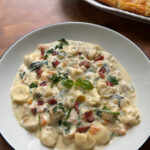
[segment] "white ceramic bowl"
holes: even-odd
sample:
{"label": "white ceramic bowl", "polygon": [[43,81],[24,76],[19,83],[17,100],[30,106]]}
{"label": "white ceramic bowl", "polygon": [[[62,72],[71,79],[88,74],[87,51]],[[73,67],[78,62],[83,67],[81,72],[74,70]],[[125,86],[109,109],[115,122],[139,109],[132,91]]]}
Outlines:
{"label": "white ceramic bowl", "polygon": [[137,92],[137,106],[141,113],[141,123],[128,131],[126,136],[119,137],[114,140],[108,145],[104,147],[104,150],[134,150],[139,148],[145,141],[148,137],[150,133],[150,116],[149,118],[150,112],[150,62],[144,53],[132,42],[128,39],[122,35],[116,32],[104,27],[92,24],[77,22],[72,22],[68,23],[63,23],[42,27],[36,30],[31,32],[18,40],[12,45],[2,57],[0,61],[0,120],[0,130],[2,134],[9,144],[17,150],[49,150],[40,143],[40,140],[18,125],[16,118],[15,118],[11,107],[10,90],[13,80],[18,70],[18,68],[23,62],[23,58],[25,54],[30,53],[35,49],[38,44],[42,43],[46,43],[50,42],[55,41],[63,37],[63,38],[75,40],[86,41],[97,44],[101,45],[105,49],[116,57],[126,69],[130,75],[135,85]]}

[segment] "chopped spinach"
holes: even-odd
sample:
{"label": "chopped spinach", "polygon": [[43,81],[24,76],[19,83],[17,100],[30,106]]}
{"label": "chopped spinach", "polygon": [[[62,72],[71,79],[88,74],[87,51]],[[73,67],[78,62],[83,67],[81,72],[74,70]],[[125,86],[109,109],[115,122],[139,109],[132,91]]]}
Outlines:
{"label": "chopped spinach", "polygon": [[37,88],[38,86],[36,83],[32,82],[29,87],[32,88]]}
{"label": "chopped spinach", "polygon": [[100,117],[101,117],[101,111],[97,109],[95,111],[97,116]]}
{"label": "chopped spinach", "polygon": [[66,112],[65,108],[62,103],[58,103],[58,105],[53,108],[53,112],[55,113],[59,110],[61,110],[65,113]]}
{"label": "chopped spinach", "polygon": [[68,73],[62,73],[58,72],[58,74],[54,74],[51,78],[50,76],[49,78],[52,82],[51,86],[53,86],[53,85],[58,83],[59,81],[63,80],[68,79]]}
{"label": "chopped spinach", "polygon": [[110,109],[105,106],[101,109],[98,109],[98,108],[94,110],[96,113],[96,115],[101,117],[101,113],[104,112],[104,113],[113,114],[113,118],[117,120],[119,120],[118,117],[120,114],[120,112],[114,112],[110,110]]}
{"label": "chopped spinach", "polygon": [[121,100],[125,97],[115,94],[111,96],[111,99],[116,99],[120,102],[118,104],[120,108]]}
{"label": "chopped spinach", "polygon": [[44,59],[47,59],[48,55],[46,55],[48,54],[44,55]]}
{"label": "chopped spinach", "polygon": [[53,86],[53,84],[57,84],[61,79],[61,77],[59,75],[55,74],[50,78],[49,78],[52,82],[51,86]]}
{"label": "chopped spinach", "polygon": [[107,78],[107,82],[108,81],[114,85],[117,85],[119,83],[117,79],[116,80],[116,76],[112,76],[110,74]]}
{"label": "chopped spinach", "polygon": [[69,45],[68,41],[67,41],[63,38],[59,40],[60,43],[54,47],[56,48],[54,49],[63,49],[64,44],[65,45]]}
{"label": "chopped spinach", "polygon": [[68,134],[71,128],[71,123],[66,121],[63,121],[63,125],[67,128],[64,129],[66,134]]}
{"label": "chopped spinach", "polygon": [[58,41],[64,45],[69,45],[68,41],[65,41],[67,40],[63,38]]}
{"label": "chopped spinach", "polygon": [[71,107],[67,112],[65,119],[65,121],[69,119],[72,109]]}
{"label": "chopped spinach", "polygon": [[56,51],[52,48],[48,50],[47,49],[46,54],[50,54]]}
{"label": "chopped spinach", "polygon": [[43,65],[45,64],[48,65],[48,61],[47,60],[43,60],[41,61],[37,61],[30,64],[29,67],[30,71],[33,71],[38,69]]}
{"label": "chopped spinach", "polygon": [[25,74],[25,71],[21,72],[19,74],[21,80],[22,80]]}

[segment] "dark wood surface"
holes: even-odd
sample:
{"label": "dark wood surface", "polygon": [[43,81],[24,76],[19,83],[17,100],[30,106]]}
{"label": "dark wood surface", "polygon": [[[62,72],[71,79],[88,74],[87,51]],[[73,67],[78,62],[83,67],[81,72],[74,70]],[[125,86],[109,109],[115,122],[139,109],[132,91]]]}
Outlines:
{"label": "dark wood surface", "polygon": [[[88,22],[98,24],[112,29],[124,35],[130,39],[134,42],[144,51],[146,55],[150,58],[150,25],[141,23],[126,19],[106,13],[93,7],[86,3],[82,0],[23,0],[0,0],[0,56],[2,56],[9,46],[19,38],[25,34],[33,30],[45,25],[57,23],[61,22],[74,21]],[[0,150],[10,150],[11,148],[4,140],[1,136],[0,138]],[[142,150],[150,149],[150,140],[146,140],[148,141],[143,145]]]}

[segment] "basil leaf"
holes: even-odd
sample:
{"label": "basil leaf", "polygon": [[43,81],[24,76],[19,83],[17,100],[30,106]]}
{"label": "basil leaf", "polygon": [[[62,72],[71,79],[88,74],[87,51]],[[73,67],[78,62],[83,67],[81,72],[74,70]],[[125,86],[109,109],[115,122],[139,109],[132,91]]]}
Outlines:
{"label": "basil leaf", "polygon": [[112,76],[110,74],[107,78],[107,82],[108,81],[114,85],[117,85],[119,83],[117,79],[116,80],[116,76]]}
{"label": "basil leaf", "polygon": [[62,85],[66,87],[66,88],[70,88],[74,85],[74,81],[69,79],[65,80],[63,80],[62,83]]}
{"label": "basil leaf", "polygon": [[48,65],[48,61],[46,60],[42,60],[44,61],[37,61],[30,64],[29,67],[30,71],[33,71],[37,69],[43,65],[46,64]]}
{"label": "basil leaf", "polygon": [[80,87],[85,90],[92,90],[94,88],[92,83],[91,82],[87,80],[83,80],[80,78],[79,78],[75,81],[75,85]]}
{"label": "basil leaf", "polygon": [[39,86],[37,84],[32,82],[30,85],[30,88],[37,88]]}

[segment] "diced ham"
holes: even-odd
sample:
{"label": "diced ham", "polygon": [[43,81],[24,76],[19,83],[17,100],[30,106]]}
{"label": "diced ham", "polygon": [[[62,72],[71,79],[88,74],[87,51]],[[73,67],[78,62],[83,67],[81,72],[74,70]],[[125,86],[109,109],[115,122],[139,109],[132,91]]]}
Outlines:
{"label": "diced ham", "polygon": [[100,72],[99,73],[100,76],[103,80],[105,77],[104,73]]}
{"label": "diced ham", "polygon": [[114,84],[108,81],[106,81],[106,84],[109,86],[114,86]]}
{"label": "diced ham", "polygon": [[46,80],[45,82],[44,80],[41,84],[40,82],[40,86],[46,86],[47,84]]}
{"label": "diced ham", "polygon": [[51,105],[53,105],[57,104],[57,100],[55,98],[51,98],[53,99],[48,100],[48,103]]}
{"label": "diced ham", "polygon": [[43,105],[45,103],[41,100],[40,99],[37,103],[37,105]]}
{"label": "diced ham", "polygon": [[87,131],[90,127],[89,126],[85,126],[83,127],[79,127],[77,130],[78,132],[83,133]]}
{"label": "diced ham", "polygon": [[57,60],[53,62],[52,63],[53,67],[55,67],[55,68],[61,63]]}
{"label": "diced ham", "polygon": [[79,103],[80,102],[76,101],[74,107],[77,112],[78,114],[79,112]]}
{"label": "diced ham", "polygon": [[79,66],[83,66],[87,69],[90,68],[90,64],[86,61],[82,61],[79,65]]}
{"label": "diced ham", "polygon": [[33,115],[36,115],[37,111],[37,109],[36,108],[32,108],[31,111]]}
{"label": "diced ham", "polygon": [[96,57],[95,56],[94,61],[104,60],[104,56],[102,55]]}
{"label": "diced ham", "polygon": [[36,69],[36,74],[39,75],[40,75],[44,72],[43,71],[42,69],[38,69],[37,71]]}
{"label": "diced ham", "polygon": [[81,53],[83,52],[78,52],[79,55],[83,54]]}
{"label": "diced ham", "polygon": [[95,119],[93,115],[92,111],[88,111],[90,112],[86,112],[84,115],[84,118],[86,122],[90,122],[90,123],[94,121]]}
{"label": "diced ham", "polygon": [[53,56],[58,54],[56,53],[58,52],[53,52],[52,54]]}
{"label": "diced ham", "polygon": [[106,69],[103,65],[99,71],[100,72],[105,73],[106,71]]}
{"label": "diced ham", "polygon": [[41,56],[44,56],[45,52],[44,48],[42,47],[40,48],[41,54]]}

